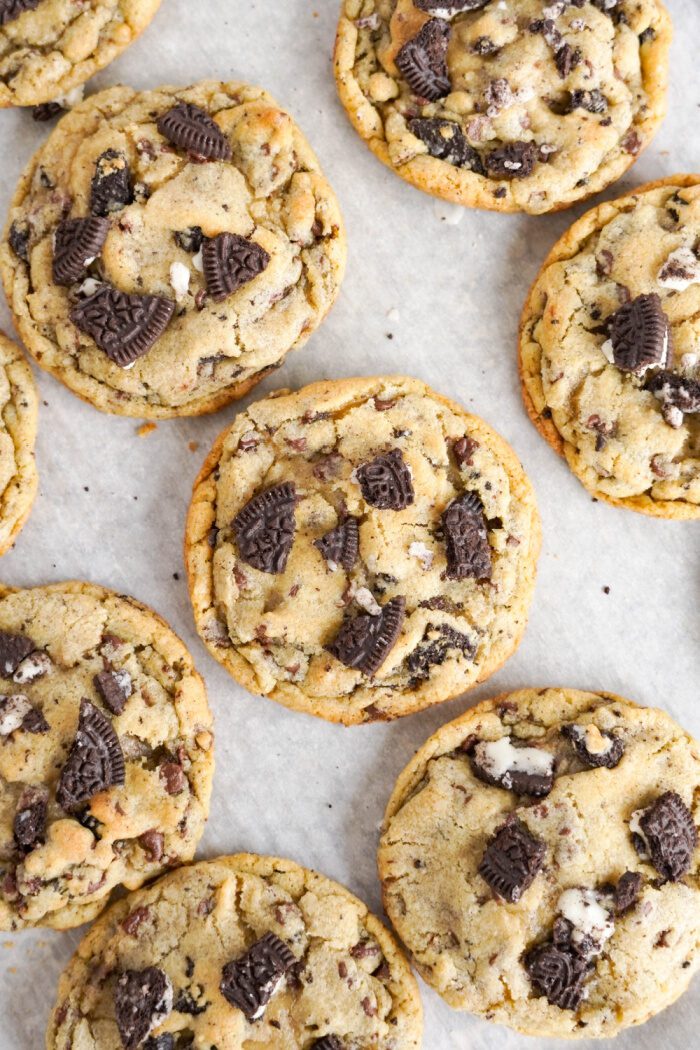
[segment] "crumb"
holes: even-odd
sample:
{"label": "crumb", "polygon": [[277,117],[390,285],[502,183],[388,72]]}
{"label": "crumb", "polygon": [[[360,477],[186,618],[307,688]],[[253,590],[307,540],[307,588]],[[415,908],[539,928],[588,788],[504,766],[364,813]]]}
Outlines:
{"label": "crumb", "polygon": [[387,339],[392,340],[394,339],[393,333],[386,333],[386,335]]}
{"label": "crumb", "polygon": [[189,441],[188,446],[189,450],[194,453],[195,452],[199,449],[199,442],[195,441]]}
{"label": "crumb", "polygon": [[605,585],[602,589],[604,594],[609,595],[611,591],[611,590],[610,586]]}
{"label": "crumb", "polygon": [[143,437],[147,436],[151,433],[157,428],[157,424],[153,422],[148,422],[142,424],[138,427],[136,432],[139,437]]}
{"label": "crumb", "polygon": [[178,572],[174,572],[173,575],[173,579],[177,581],[179,581],[180,577],[180,575]]}

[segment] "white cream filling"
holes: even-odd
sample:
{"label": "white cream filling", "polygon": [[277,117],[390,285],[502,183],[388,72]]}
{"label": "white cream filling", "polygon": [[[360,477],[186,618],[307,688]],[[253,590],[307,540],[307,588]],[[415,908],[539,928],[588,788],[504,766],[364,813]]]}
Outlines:
{"label": "white cream filling", "polygon": [[475,751],[479,764],[486,772],[496,779],[503,781],[504,785],[508,786],[508,773],[518,772],[535,775],[551,776],[554,770],[554,755],[539,749],[526,747],[517,748],[512,745],[510,737],[504,737],[496,741],[483,741],[476,745]]}
{"label": "white cream filling", "polygon": [[571,941],[575,944],[580,944],[586,940],[591,941],[595,948],[595,953],[599,954],[614,932],[614,922],[610,913],[601,902],[601,895],[592,889],[572,888],[560,895],[558,902],[558,909],[562,917],[572,925]]}

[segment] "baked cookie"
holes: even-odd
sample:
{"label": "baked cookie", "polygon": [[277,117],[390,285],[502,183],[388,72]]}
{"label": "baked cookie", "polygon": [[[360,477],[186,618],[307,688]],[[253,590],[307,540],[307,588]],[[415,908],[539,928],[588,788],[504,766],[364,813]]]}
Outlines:
{"label": "baked cookie", "polygon": [[341,99],[356,129],[380,160],[417,188],[466,206],[511,212],[541,213],[566,207],[599,191],[620,177],[652,138],[665,113],[670,20],[660,0],[552,0],[548,7],[542,0],[343,0],[335,54],[336,77]]}
{"label": "baked cookie", "polygon": [[71,582],[24,590],[0,589],[0,738],[0,931],[37,926],[68,928],[90,920],[103,909],[116,885],[134,889],[166,868],[191,859],[208,815],[213,770],[212,727],[204,686],[184,645],[155,613],[133,600],[89,583]]}
{"label": "baked cookie", "polygon": [[37,427],[38,397],[31,369],[18,347],[0,331],[0,555],[5,553],[13,544],[29,515],[37,491],[38,479],[35,461],[35,446]]}
{"label": "baked cookie", "polygon": [[149,24],[158,10],[161,0],[33,0],[0,0],[0,107],[39,105],[59,100],[78,88],[123,52]]}
{"label": "baked cookie", "polygon": [[197,629],[212,654],[246,688],[292,708],[347,724],[394,718],[456,696],[491,675],[516,649],[523,633],[533,589],[541,534],[533,490],[511,448],[488,425],[413,378],[381,377],[319,382],[294,393],[283,391],[251,406],[219,437],[196,482],[186,530],[186,560]]}
{"label": "baked cookie", "polygon": [[241,396],[306,341],[334,302],[343,273],[347,250],[338,204],[309,146],[292,119],[264,91],[241,84],[206,82],[186,89],[166,88],[140,93],[122,86],[94,95],[64,117],[31,162],[17,189],[0,254],[0,268],[18,332],[38,363],[99,409],[119,414],[154,418],[210,412]]}
{"label": "baked cookie", "polygon": [[643,187],[618,200],[602,204],[579,219],[553,248],[535,283],[524,308],[520,339],[520,366],[526,407],[537,427],[596,498],[663,518],[700,518],[700,256],[695,253],[700,239],[700,176],[675,176]]}
{"label": "baked cookie", "polygon": [[337,883],[288,861],[242,853],[187,867],[116,903],[91,929],[62,977],[47,1036],[47,1050],[79,1047],[83,1050],[178,1050],[192,1045],[233,1050],[255,1046],[261,1050],[418,1050],[421,1044],[422,1014],[417,984],[393,937],[359,900]]}
{"label": "baked cookie", "polygon": [[379,853],[379,866],[387,912],[425,979],[451,1005],[539,1037],[609,1037],[660,1012],[684,991],[700,965],[700,747],[666,713],[607,694],[592,694],[569,689],[529,689],[483,703],[441,729],[424,745],[401,775],[387,808]]}

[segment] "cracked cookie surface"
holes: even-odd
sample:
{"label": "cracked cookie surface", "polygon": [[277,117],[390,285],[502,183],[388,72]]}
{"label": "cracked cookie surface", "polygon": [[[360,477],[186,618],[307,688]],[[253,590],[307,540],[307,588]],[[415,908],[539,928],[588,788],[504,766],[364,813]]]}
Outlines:
{"label": "cracked cookie surface", "polygon": [[35,445],[37,429],[38,397],[31,369],[17,345],[0,333],[0,555],[11,547],[29,515],[37,491],[38,479],[35,458]]}
{"label": "cracked cookie surface", "polygon": [[[700,747],[666,713],[606,693],[594,694],[568,689],[530,689],[485,702],[436,732],[401,774],[385,814],[379,861],[386,910],[424,978],[451,1004],[537,1037],[609,1037],[660,1012],[683,992],[700,965],[700,851],[697,847],[700,818]],[[665,853],[680,860],[670,880],[649,833],[661,814],[668,822],[662,835]],[[548,794],[533,774],[545,759],[553,776]],[[530,782],[515,779],[515,770],[529,769]]]}
{"label": "cracked cookie surface", "polygon": [[157,615],[134,600],[87,583],[74,582],[22,590],[3,590],[0,600],[0,841],[0,929],[14,930],[32,926],[72,927],[89,920],[102,910],[115,886],[135,889],[167,867],[192,859],[208,814],[213,768],[213,734],[204,686],[185,647]]}
{"label": "cracked cookie surface", "polygon": [[65,116],[29,165],[16,192],[0,257],[0,268],[17,329],[36,360],[80,396],[106,412],[149,418],[210,412],[245,393],[307,340],[335,301],[345,266],[345,237],[337,202],[309,146],[294,122],[263,90],[236,83],[205,82],[183,89],[168,87],[141,93],[122,86],[94,95]]}
{"label": "cracked cookie surface", "polygon": [[161,0],[17,0],[3,3],[0,23],[0,107],[37,105],[51,102],[73,91],[122,53],[150,23],[159,8]]}
{"label": "cracked cookie surface", "polygon": [[665,518],[700,518],[700,259],[696,254],[700,230],[700,179],[696,176],[676,176],[641,187],[625,197],[601,205],[578,220],[553,248],[533,286],[523,312],[520,337],[520,367],[526,406],[536,426],[594,496],[625,507]]}
{"label": "cracked cookie surface", "polygon": [[356,130],[379,159],[416,187],[462,205],[505,211],[546,212],[568,206],[599,191],[619,178],[651,139],[664,115],[671,24],[661,0],[554,0],[548,5],[539,0],[457,0],[441,3],[430,0],[343,0],[335,53],[335,72],[341,99]]}
{"label": "cracked cookie surface", "polygon": [[[172,989],[172,1008],[164,1020],[154,1026],[149,1045],[178,1050],[190,1045],[221,1050],[241,1050],[254,1045],[262,1050],[309,1050],[313,1047],[339,1047],[343,1050],[418,1050],[421,1044],[422,1014],[416,982],[394,939],[362,903],[339,884],[289,861],[251,855],[236,855],[186,867],[117,903],[92,927],[63,976],[47,1036],[47,1050],[81,1046],[81,1050],[122,1050],[115,1014],[115,990],[120,974],[157,967]],[[264,961],[282,959],[286,972],[273,969],[271,982],[264,963],[239,977],[263,937],[274,942]],[[253,1020],[231,1002],[232,988],[246,993],[243,1002],[259,1015]]]}
{"label": "cracked cookie surface", "polygon": [[401,376],[316,383],[292,394],[283,391],[251,406],[219,437],[196,482],[186,530],[186,561],[197,629],[211,652],[244,687],[299,710],[347,724],[397,717],[458,695],[493,673],[515,650],[523,633],[533,588],[541,534],[533,490],[511,448],[485,423],[415,380]]}

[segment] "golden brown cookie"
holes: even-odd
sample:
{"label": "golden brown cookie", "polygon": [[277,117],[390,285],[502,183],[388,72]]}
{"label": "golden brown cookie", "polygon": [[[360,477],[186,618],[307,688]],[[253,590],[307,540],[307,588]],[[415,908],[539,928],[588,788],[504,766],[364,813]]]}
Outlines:
{"label": "golden brown cookie", "polygon": [[28,517],[37,491],[38,478],[35,460],[35,446],[37,430],[38,396],[31,369],[17,345],[0,332],[0,556],[12,546]]}

